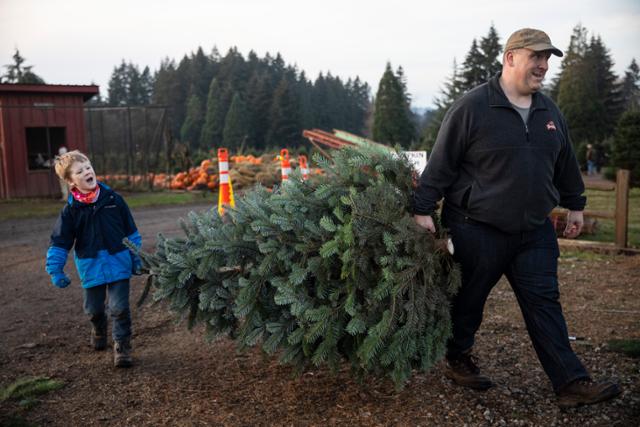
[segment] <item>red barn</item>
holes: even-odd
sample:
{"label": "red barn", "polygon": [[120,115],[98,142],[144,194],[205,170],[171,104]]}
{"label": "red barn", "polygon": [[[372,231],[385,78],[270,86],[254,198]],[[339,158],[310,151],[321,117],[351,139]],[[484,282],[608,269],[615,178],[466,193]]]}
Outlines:
{"label": "red barn", "polygon": [[60,195],[59,181],[52,166],[52,160],[62,146],[70,150],[77,149],[86,152],[86,137],[84,113],[84,103],[99,92],[98,86],[6,84],[0,84],[0,198],[41,197],[54,197]]}

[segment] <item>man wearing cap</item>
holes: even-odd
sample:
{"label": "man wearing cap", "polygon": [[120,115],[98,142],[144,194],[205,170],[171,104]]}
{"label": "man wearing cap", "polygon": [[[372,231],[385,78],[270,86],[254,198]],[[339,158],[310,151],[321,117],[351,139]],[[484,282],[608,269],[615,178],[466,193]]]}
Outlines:
{"label": "man wearing cap", "polygon": [[536,353],[558,396],[558,404],[563,408],[599,402],[615,397],[621,392],[619,385],[610,381],[594,382],[571,348],[559,298],[557,275],[558,246],[554,228],[547,216],[558,205],[569,210],[564,237],[576,238],[583,227],[584,187],[577,162],[568,135],[566,122],[555,104],[540,91],[551,54],[562,57],[562,52],[551,44],[550,38],[543,31],[526,28],[512,34],[505,45],[502,71],[489,81],[469,91],[452,105],[445,116],[429,161],[421,177],[415,196],[415,221],[431,232],[436,232],[433,217],[439,200],[444,197],[441,222],[450,232],[455,248],[455,258],[462,268],[462,286],[452,305],[453,335],[448,344],[446,376],[460,385],[484,391],[494,385],[492,381],[481,373],[471,354],[475,334],[481,324],[484,305],[491,290],[504,273],[516,296]]}

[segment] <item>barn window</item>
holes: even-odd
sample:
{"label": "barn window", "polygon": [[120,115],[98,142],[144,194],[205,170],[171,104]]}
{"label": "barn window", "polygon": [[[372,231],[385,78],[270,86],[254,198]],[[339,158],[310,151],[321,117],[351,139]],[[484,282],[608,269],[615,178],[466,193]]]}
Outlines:
{"label": "barn window", "polygon": [[26,130],[26,138],[28,170],[36,170],[47,169],[52,167],[54,157],[58,154],[60,147],[66,146],[66,127],[28,127]]}

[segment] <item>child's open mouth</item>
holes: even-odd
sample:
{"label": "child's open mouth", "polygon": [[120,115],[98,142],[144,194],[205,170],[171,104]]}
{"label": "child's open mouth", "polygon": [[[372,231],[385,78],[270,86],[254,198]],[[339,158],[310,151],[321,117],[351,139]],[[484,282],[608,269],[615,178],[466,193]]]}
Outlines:
{"label": "child's open mouth", "polygon": [[89,177],[86,181],[88,184],[92,184],[94,183],[94,179],[93,177]]}

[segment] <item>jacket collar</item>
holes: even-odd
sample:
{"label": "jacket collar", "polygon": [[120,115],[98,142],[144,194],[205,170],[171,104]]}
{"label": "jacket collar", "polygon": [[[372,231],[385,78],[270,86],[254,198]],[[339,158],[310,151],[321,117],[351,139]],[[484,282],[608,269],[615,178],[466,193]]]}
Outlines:
{"label": "jacket collar", "polygon": [[[98,185],[100,186],[100,193],[97,200],[92,205],[97,205],[103,202],[107,196],[112,195],[113,191],[110,187],[103,183],[98,181]],[[91,206],[80,202],[75,199],[72,194],[69,194],[68,201],[69,206],[81,207],[86,206]]]}
{"label": "jacket collar", "polygon": [[[505,107],[512,108],[512,105],[504,93],[499,83],[499,79],[502,72],[498,72],[495,76],[490,79],[488,83],[489,99],[489,103],[490,107]],[[532,96],[531,110],[538,109],[548,109],[547,105],[542,94],[536,91]]]}

